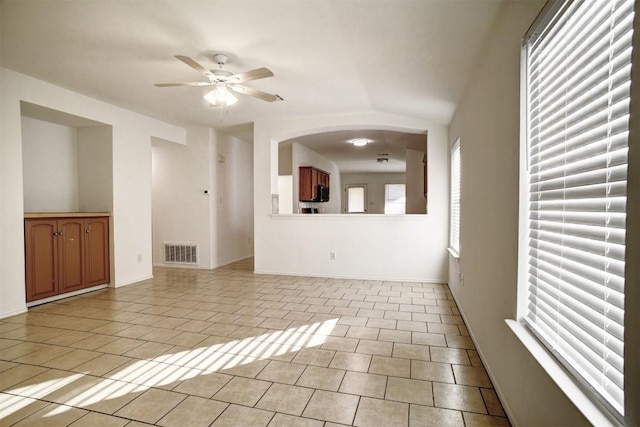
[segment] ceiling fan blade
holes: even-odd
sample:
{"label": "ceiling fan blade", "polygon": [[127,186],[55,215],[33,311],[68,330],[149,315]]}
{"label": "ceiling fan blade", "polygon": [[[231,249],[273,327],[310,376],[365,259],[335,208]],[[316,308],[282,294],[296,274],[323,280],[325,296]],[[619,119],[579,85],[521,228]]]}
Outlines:
{"label": "ceiling fan blade", "polygon": [[186,64],[204,75],[209,78],[215,78],[215,76],[208,70],[192,59],[186,56],[180,55],[176,55],[175,57]]}
{"label": "ceiling fan blade", "polygon": [[229,77],[229,81],[234,82],[241,83],[252,80],[260,79],[268,77],[272,77],[275,75],[268,69],[263,67],[258,69],[253,70],[236,74]]}
{"label": "ceiling fan blade", "polygon": [[213,82],[184,82],[182,83],[155,83],[154,85],[157,87],[169,87],[188,86],[211,86],[217,84]]}
{"label": "ceiling fan blade", "polygon": [[278,100],[284,100],[280,96],[268,93],[240,85],[230,85],[231,89],[236,92],[241,94],[253,96],[260,99],[268,102],[272,102]]}

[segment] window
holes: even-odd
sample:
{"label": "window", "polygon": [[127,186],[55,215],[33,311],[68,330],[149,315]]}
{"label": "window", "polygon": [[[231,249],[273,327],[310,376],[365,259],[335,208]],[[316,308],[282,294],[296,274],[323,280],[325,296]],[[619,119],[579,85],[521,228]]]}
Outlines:
{"label": "window", "polygon": [[384,214],[405,214],[406,202],[406,197],[405,184],[385,184],[385,199]]}
{"label": "window", "polygon": [[625,227],[630,78],[634,0],[577,0],[555,2],[530,30],[524,45],[525,67],[523,71],[526,97],[524,101],[525,163],[522,168],[520,273],[523,311],[519,313],[530,329],[580,383],[620,420],[624,414],[624,355]]}
{"label": "window", "polygon": [[460,175],[461,171],[460,166],[460,138],[457,138],[451,150],[451,173],[450,218],[450,248],[455,254],[459,255],[460,251],[460,180],[461,180]]}
{"label": "window", "polygon": [[347,197],[346,198],[346,211],[349,213],[366,213],[366,185],[347,185],[346,188]]}

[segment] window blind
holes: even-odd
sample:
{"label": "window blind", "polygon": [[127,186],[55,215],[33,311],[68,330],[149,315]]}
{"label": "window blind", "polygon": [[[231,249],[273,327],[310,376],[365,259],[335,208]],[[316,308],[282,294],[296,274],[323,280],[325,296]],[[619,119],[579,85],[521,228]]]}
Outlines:
{"label": "window blind", "polygon": [[627,164],[630,80],[634,0],[577,0],[564,2],[543,28],[536,29],[536,35],[525,42],[528,176],[528,282],[526,322],[538,337],[593,394],[619,417],[624,415],[624,272]]}
{"label": "window blind", "polygon": [[451,205],[450,210],[451,214],[450,223],[450,247],[455,253],[460,254],[460,248],[459,242],[460,234],[460,161],[460,139],[458,138],[452,147],[451,152]]}
{"label": "window blind", "polygon": [[406,195],[405,184],[385,184],[385,199],[384,214],[405,214],[406,208]]}

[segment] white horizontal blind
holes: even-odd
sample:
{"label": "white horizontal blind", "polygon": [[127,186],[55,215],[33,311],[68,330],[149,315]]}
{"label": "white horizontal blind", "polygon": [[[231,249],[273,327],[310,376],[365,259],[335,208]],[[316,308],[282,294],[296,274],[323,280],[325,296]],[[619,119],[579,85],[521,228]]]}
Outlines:
{"label": "white horizontal blind", "polygon": [[405,214],[406,210],[406,193],[405,184],[385,184],[385,199],[384,214]]}
{"label": "white horizontal blind", "polygon": [[625,224],[630,78],[634,1],[630,0],[577,0],[564,4],[544,28],[538,29],[538,36],[525,44],[527,60],[527,131],[529,180],[528,251],[528,300],[527,323],[556,356],[610,409],[619,416],[624,415],[624,372],[623,368]]}
{"label": "white horizontal blind", "polygon": [[460,166],[460,140],[458,137],[451,150],[451,183],[450,232],[450,248],[459,255],[460,251],[459,239],[460,241],[460,175],[461,171]]}

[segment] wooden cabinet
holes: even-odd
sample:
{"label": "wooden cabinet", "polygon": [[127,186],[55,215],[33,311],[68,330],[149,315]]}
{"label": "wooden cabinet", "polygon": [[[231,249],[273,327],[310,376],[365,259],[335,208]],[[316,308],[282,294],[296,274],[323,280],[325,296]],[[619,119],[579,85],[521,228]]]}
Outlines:
{"label": "wooden cabinet", "polygon": [[109,247],[109,218],[101,217],[99,218],[85,218],[85,225],[85,287],[91,287],[110,282]]}
{"label": "wooden cabinet", "polygon": [[330,185],[330,174],[322,170],[309,166],[301,166],[299,169],[299,200],[303,202],[319,202],[318,185],[321,185],[328,189]]}
{"label": "wooden cabinet", "polygon": [[57,247],[59,289],[57,293],[63,293],[75,291],[84,287],[83,272],[84,250],[84,220],[80,218],[74,218],[70,219],[57,220],[57,235],[53,236],[56,241]]}
{"label": "wooden cabinet", "polygon": [[57,251],[57,221],[53,220],[26,220],[25,225],[26,276],[26,288],[27,302],[48,297],[53,296],[58,294],[58,284],[57,280],[58,274]]}
{"label": "wooden cabinet", "polygon": [[47,218],[40,214],[26,214],[25,220],[26,297],[29,302],[108,283],[110,279],[109,254],[109,216],[91,216],[87,217],[74,215],[70,217],[50,214]]}

